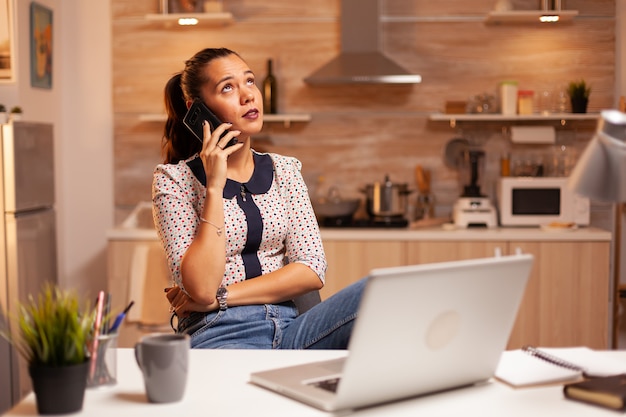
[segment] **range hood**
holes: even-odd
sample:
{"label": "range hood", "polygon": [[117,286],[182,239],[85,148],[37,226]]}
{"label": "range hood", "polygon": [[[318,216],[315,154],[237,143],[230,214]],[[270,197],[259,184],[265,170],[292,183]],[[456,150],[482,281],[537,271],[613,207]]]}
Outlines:
{"label": "range hood", "polygon": [[421,76],[411,73],[390,59],[380,52],[381,43],[380,34],[381,29],[379,20],[380,10],[380,0],[341,0],[341,54],[303,80],[309,84],[349,84],[353,83],[364,84],[415,84],[421,82]]}

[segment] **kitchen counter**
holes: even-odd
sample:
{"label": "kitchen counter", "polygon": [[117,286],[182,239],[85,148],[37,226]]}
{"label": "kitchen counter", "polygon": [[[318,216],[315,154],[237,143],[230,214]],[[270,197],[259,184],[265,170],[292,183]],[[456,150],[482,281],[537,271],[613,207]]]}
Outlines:
{"label": "kitchen counter", "polygon": [[[409,241],[426,240],[449,241],[495,241],[518,240],[549,241],[611,241],[611,232],[602,229],[591,227],[581,227],[575,230],[565,229],[544,230],[538,227],[475,228],[466,229],[450,228],[450,224],[429,227],[407,228],[320,228],[323,240],[343,241],[362,240],[385,241]],[[158,241],[157,233],[153,226],[150,202],[141,202],[121,225],[107,231],[107,239],[111,241]]]}

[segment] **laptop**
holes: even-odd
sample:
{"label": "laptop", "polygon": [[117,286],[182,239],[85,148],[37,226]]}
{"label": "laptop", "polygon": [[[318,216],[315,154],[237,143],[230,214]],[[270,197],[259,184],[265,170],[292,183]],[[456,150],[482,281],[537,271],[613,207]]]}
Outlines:
{"label": "laptop", "polygon": [[325,411],[341,411],[365,407],[484,382],[493,376],[501,355],[505,349],[522,299],[533,262],[533,256],[527,253],[507,256],[377,269],[371,271],[365,288],[346,357],[251,373],[250,382]]}

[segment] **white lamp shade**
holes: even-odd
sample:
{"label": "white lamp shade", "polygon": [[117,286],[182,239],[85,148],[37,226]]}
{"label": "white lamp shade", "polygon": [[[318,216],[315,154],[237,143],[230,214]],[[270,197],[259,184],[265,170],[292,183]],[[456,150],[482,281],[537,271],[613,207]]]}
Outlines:
{"label": "white lamp shade", "polygon": [[572,189],[580,194],[596,200],[611,202],[626,202],[626,114],[616,110],[602,111],[598,124],[597,131],[580,158],[571,174],[569,184]]}

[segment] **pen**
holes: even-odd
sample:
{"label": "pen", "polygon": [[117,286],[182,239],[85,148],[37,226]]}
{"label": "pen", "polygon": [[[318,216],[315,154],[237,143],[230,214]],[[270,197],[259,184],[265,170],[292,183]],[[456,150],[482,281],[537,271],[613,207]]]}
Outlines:
{"label": "pen", "polygon": [[118,314],[113,324],[109,330],[109,334],[114,332],[118,329],[126,315],[135,302],[131,301],[128,305],[123,311],[122,313]]}

